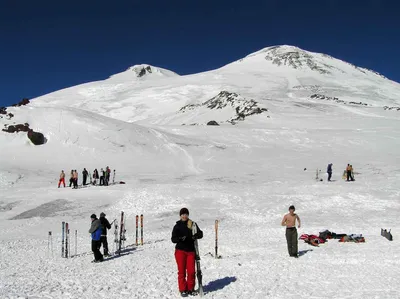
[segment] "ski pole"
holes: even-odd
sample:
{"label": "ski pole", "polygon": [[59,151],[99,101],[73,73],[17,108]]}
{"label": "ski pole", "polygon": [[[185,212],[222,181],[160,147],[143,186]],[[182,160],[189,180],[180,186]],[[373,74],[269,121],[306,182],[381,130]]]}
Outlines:
{"label": "ski pole", "polygon": [[139,215],[136,215],[136,238],[135,245],[138,246],[138,227]]}
{"label": "ski pole", "polygon": [[216,221],[215,219],[215,257],[217,260],[218,256],[218,224],[219,224],[217,219]]}
{"label": "ski pole", "polygon": [[50,256],[50,250],[51,236],[51,231],[49,231],[48,234],[48,256]]}
{"label": "ski pole", "polygon": [[64,242],[65,226],[65,222],[62,222],[62,252],[61,257],[64,257]]}
{"label": "ski pole", "polygon": [[52,236],[52,232],[51,231],[49,232],[50,238],[50,243],[51,255],[53,258],[53,247]]}
{"label": "ski pole", "polygon": [[77,256],[77,230],[75,230],[75,256]]}
{"label": "ski pole", "polygon": [[144,219],[143,214],[140,215],[141,223],[141,245],[145,244],[143,242],[143,224],[144,226],[143,221],[143,217]]}
{"label": "ski pole", "polygon": [[66,233],[65,240],[65,258],[68,258],[68,238],[69,226],[67,222],[65,225],[65,235]]}

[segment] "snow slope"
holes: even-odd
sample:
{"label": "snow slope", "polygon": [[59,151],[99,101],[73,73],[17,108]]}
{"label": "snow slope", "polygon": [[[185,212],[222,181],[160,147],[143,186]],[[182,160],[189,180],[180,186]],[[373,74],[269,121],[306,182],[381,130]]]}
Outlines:
{"label": "snow slope", "polygon": [[[206,298],[398,298],[400,278],[398,244],[400,226],[397,221],[400,208],[398,182],[400,178],[400,135],[399,112],[384,110],[383,105],[399,106],[399,85],[372,72],[323,55],[288,46],[266,48],[220,69],[184,77],[152,66],[137,66],[103,81],[88,83],[56,92],[33,100],[30,105],[6,109],[15,115],[12,119],[0,118],[0,126],[28,122],[31,128],[45,134],[48,143],[40,146],[31,145],[25,133],[0,133],[0,298],[175,298],[177,294],[176,268],[170,236],[180,208],[186,205],[204,233],[200,246]],[[123,210],[127,217],[127,245],[134,244],[135,215],[144,213],[144,246],[128,246],[123,255],[114,257],[101,264],[91,264],[89,228],[91,214],[105,212],[111,222]],[[299,233],[317,234],[326,229],[339,233],[362,233],[366,239],[364,244],[342,243],[332,240],[319,247],[311,247],[299,240],[300,259],[288,258],[284,233],[279,221],[292,203],[303,221]],[[56,187],[60,170],[104,168],[108,165],[117,172],[116,181],[126,182],[106,187],[89,187],[76,190]],[[71,228],[71,251],[75,254],[74,232],[78,232],[77,257],[61,259],[61,221],[69,221]],[[215,261],[208,253],[214,250],[214,219],[220,219],[220,253],[223,258]],[[242,112],[255,103],[266,110],[232,122],[237,116],[236,107]],[[353,163],[356,181],[348,183],[340,179],[346,163]],[[325,168],[328,163],[334,163],[333,183],[326,182]],[[380,236],[380,228],[391,228],[395,240],[390,242]],[[48,248],[48,231],[53,232],[53,248]],[[221,126],[204,126],[210,120],[219,121]],[[113,250],[113,231],[109,232],[109,248]],[[322,182],[315,180],[316,169],[320,170]],[[369,106],[349,103],[362,102]]]}

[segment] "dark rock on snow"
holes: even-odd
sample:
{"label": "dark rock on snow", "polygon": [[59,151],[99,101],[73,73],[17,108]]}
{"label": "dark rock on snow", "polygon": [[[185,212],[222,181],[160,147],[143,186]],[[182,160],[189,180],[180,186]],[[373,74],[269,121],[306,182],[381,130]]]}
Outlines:
{"label": "dark rock on snow", "polygon": [[219,124],[215,121],[209,121],[207,124],[207,125],[212,126],[219,126]]}
{"label": "dark rock on snow", "polygon": [[43,134],[39,132],[34,132],[32,129],[28,131],[28,137],[31,141],[33,144],[37,145],[41,145],[46,143],[46,139]]}

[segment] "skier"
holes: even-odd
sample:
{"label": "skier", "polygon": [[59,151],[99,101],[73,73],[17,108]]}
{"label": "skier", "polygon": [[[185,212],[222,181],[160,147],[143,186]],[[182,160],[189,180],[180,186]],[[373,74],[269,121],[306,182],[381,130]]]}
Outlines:
{"label": "skier", "polygon": [[331,181],[332,173],[332,168],[333,164],[331,163],[329,164],[328,165],[327,169],[328,177],[328,181]]}
{"label": "skier", "polygon": [[105,218],[106,214],[103,212],[101,213],[100,214],[100,220],[102,227],[101,243],[103,246],[104,256],[109,256],[108,248],[107,235],[107,229],[111,229],[111,225],[107,219]]}
{"label": "skier", "polygon": [[195,285],[195,260],[196,256],[194,244],[194,240],[203,238],[203,233],[197,226],[197,232],[194,236],[192,233],[192,226],[193,222],[189,218],[189,212],[187,208],[182,208],[180,211],[180,220],[177,221],[173,229],[171,238],[172,242],[176,244],[175,249],[175,257],[178,269],[178,280],[179,290],[182,297],[186,297],[189,295],[197,295],[197,293],[194,289]]}
{"label": "skier", "polygon": [[58,188],[60,188],[61,183],[62,183],[65,189],[65,174],[63,170],[62,169],[60,176],[58,184]]}
{"label": "skier", "polygon": [[73,185],[74,181],[74,172],[72,169],[70,175],[70,181],[69,179],[70,184],[69,187],[71,187]]}
{"label": "skier", "polygon": [[83,186],[87,185],[86,184],[88,173],[88,171],[86,169],[85,167],[82,173],[83,175]]}
{"label": "skier", "polygon": [[292,204],[289,208],[289,213],[284,216],[281,223],[282,226],[286,226],[286,237],[289,255],[289,256],[293,257],[298,258],[298,236],[296,226],[296,220],[298,220],[298,228],[300,228],[301,224],[300,218],[299,217],[295,212],[295,208]]}
{"label": "skier", "polygon": [[95,258],[93,262],[101,262],[104,260],[103,256],[100,251],[101,243],[102,226],[100,221],[95,214],[91,214],[91,222],[92,220],[91,226],[89,230],[90,235],[91,233],[92,240],[91,247],[94,254],[94,258]]}

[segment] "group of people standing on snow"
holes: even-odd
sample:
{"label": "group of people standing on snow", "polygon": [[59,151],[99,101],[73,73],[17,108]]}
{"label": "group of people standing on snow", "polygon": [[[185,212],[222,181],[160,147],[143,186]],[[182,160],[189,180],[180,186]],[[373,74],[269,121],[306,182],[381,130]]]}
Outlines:
{"label": "group of people standing on snow", "polygon": [[[349,164],[348,163],[346,169],[343,174],[343,178],[344,180],[347,176],[347,181],[352,181],[356,180],[354,178],[353,166]],[[333,169],[333,165],[331,162],[327,167],[328,181],[331,181]]]}
{"label": "group of people standing on snow", "polygon": [[[181,297],[194,296],[199,293],[195,290],[196,270],[196,254],[195,241],[203,238],[203,233],[195,222],[189,219],[189,210],[186,208],[182,208],[179,213],[180,219],[174,226],[172,231],[171,240],[175,245],[175,256],[178,272],[178,286]],[[99,220],[95,214],[91,214],[91,225],[89,232],[92,238],[91,246],[94,256],[94,262],[98,263],[103,261],[105,256],[109,256],[107,237],[107,230],[110,229],[113,222],[110,224],[106,217],[105,213],[101,212]],[[285,236],[286,236],[288,252],[290,257],[298,258],[298,237],[297,228],[301,228],[301,221],[299,217],[295,212],[295,207],[291,205],[287,214],[282,219],[281,225],[286,227]],[[103,244],[104,256],[99,250]]]}
{"label": "group of people standing on snow", "polygon": [[[101,167],[100,176],[97,169],[96,168],[93,172],[93,176],[92,177],[85,167],[82,173],[82,186],[85,186],[89,184],[87,182],[89,177],[90,181],[90,184],[97,185],[97,181],[99,180],[99,185],[102,186],[108,186],[110,182],[111,173],[111,169],[107,166],[105,170],[104,171]],[[71,170],[70,174],[69,187],[73,186],[73,189],[78,189],[78,174],[77,170]],[[64,170],[62,170],[59,177],[58,187],[59,189],[62,183],[64,187],[66,187],[65,180],[65,174]],[[115,175],[115,169],[114,171],[114,177]]]}

